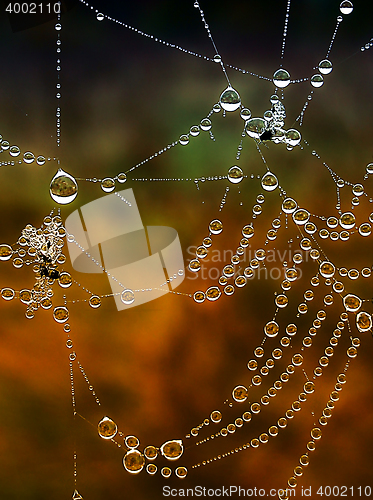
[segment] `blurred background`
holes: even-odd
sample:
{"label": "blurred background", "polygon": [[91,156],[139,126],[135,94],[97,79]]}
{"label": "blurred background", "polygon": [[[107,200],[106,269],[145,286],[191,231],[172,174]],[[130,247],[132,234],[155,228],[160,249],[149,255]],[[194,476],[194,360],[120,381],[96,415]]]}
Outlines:
{"label": "blurred background", "polygon": [[[237,384],[249,385],[251,376],[245,365],[263,338],[263,325],[274,315],[273,293],[280,290],[280,280],[260,278],[228,297],[200,305],[185,296],[170,295],[120,313],[109,298],[95,311],[82,301],[70,305],[71,334],[78,357],[103,404],[98,408],[81,376],[76,372],[77,409],[93,426],[80,418],[73,424],[66,335],[49,312],[39,310],[31,321],[24,318],[25,307],[18,301],[0,302],[0,498],[23,500],[69,499],[74,489],[72,459],[75,439],[78,458],[78,488],[85,500],[132,498],[161,498],[164,484],[177,488],[240,486],[244,488],[283,488],[305,450],[311,428],[328,400],[337,374],[343,370],[349,339],[345,332],[325,374],[316,382],[317,390],[284,432],[268,443],[191,471],[191,466],[245,444],[276,422],[300,392],[305,380],[301,370],[258,417],[231,436],[188,450],[177,464],[189,467],[187,479],[128,475],[122,467],[123,451],[97,437],[96,424],[108,414],[125,435],[137,435],[143,447],[149,444],[159,446],[168,439],[182,439],[216,409],[224,410],[226,425],[249,408],[247,402],[229,409],[224,402]],[[60,158],[61,167],[77,178],[110,177],[125,171],[177,139],[208,114],[227,84],[219,65],[165,46],[106,20],[98,22],[94,12],[79,3],[70,2],[62,16],[61,44],[61,148],[56,148],[56,21],[21,21],[6,14],[4,1],[0,18],[1,73],[0,82],[0,134],[24,151]],[[372,115],[373,50],[361,51],[372,35],[373,4],[355,0],[353,13],[343,18],[331,54],[334,69],[320,89],[316,89],[300,131],[311,147],[289,151],[282,145],[262,146],[269,166],[278,177],[283,188],[302,206],[319,215],[337,214],[335,185],[324,166],[310,153],[313,149],[342,177],[351,183],[362,182],[367,163],[372,162]],[[137,179],[225,175],[235,161],[243,124],[238,112],[212,116],[215,142],[205,132],[137,169],[123,187],[133,188],[144,225],[167,225],[178,230],[186,264],[191,255],[189,247],[199,245],[208,233],[208,223],[219,216],[225,227],[211,249],[220,251],[220,262],[206,262],[206,269],[225,266],[224,250],[236,249],[243,224],[251,222],[251,208],[261,190],[259,180],[247,180],[232,188],[222,212],[217,211],[227,183],[221,181],[199,184],[179,182],[144,182]],[[372,400],[372,334],[365,333],[357,359],[352,361],[345,388],[299,485],[315,490],[320,486],[371,486],[373,434],[371,424]],[[270,78],[279,65],[286,2],[222,1],[207,0],[200,3],[224,62]],[[110,0],[91,2],[99,11],[168,42],[213,58],[214,52],[193,2],[145,1],[119,3]],[[40,167],[34,163],[1,167],[1,241],[15,243],[28,222],[37,227],[54,206],[49,194],[49,184],[58,167],[53,160]],[[284,65],[294,79],[310,77],[327,52],[339,13],[339,1],[301,0],[291,6]],[[274,84],[230,69],[228,74],[244,105],[260,118],[268,108]],[[370,241],[354,235],[348,243],[326,241],[323,248],[337,266],[361,268],[372,265]],[[305,369],[310,373],[327,343],[343,309],[337,299],[306,360]],[[308,81],[285,88],[286,128],[292,127],[312,88]],[[279,314],[282,335],[287,322],[294,322],[296,307],[317,268],[309,262],[289,295],[291,306]],[[273,219],[280,213],[279,191],[267,194],[262,216],[256,221],[255,249],[262,246]],[[30,269],[15,270],[10,262],[1,264],[1,287],[32,288],[34,275]],[[239,164],[247,176],[264,174],[263,164],[252,140],[246,138]],[[104,194],[98,184],[81,181],[77,200],[61,209],[62,217]],[[74,273],[81,285],[99,294],[111,293],[107,277]],[[302,337],[306,334],[327,290],[322,284],[308,314],[296,321]],[[188,270],[179,291],[188,294],[215,284],[213,280],[195,280]],[[297,249],[295,229],[283,230],[271,248],[282,250]],[[370,278],[347,287],[368,300],[372,299]],[[367,221],[372,208],[368,198],[355,209],[359,222]],[[66,293],[71,301],[90,298],[75,286]],[[350,210],[351,191],[347,187],[342,193],[342,209]],[[200,432],[199,440],[220,429],[212,424]],[[62,304],[62,292],[56,283],[54,304]],[[285,352],[280,369],[289,364],[292,352]],[[270,350],[279,344],[277,338],[267,343]],[[372,181],[367,179],[368,196],[372,196]],[[251,403],[263,393],[257,390],[250,399]],[[272,266],[282,268],[279,259]]]}

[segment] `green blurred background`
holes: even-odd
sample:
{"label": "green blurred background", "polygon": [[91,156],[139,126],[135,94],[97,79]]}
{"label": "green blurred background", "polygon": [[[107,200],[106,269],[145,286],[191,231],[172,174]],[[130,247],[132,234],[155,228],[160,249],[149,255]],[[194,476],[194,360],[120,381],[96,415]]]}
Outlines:
{"label": "green blurred background", "polygon": [[[93,12],[79,4],[62,16],[61,47],[61,151],[55,147],[56,62],[54,21],[13,32],[4,5],[0,18],[1,69],[0,86],[0,134],[23,151],[59,157],[63,168],[76,177],[103,178],[126,170],[178,138],[205,117],[227,84],[219,66],[157,43],[108,21],[98,22]],[[97,408],[81,376],[76,373],[78,411],[95,425],[106,414],[116,421],[124,433],[138,436],[143,446],[182,437],[223,404],[236,384],[249,384],[250,375],[245,365],[262,338],[262,328],[274,312],[273,293],[279,290],[279,281],[261,279],[214,303],[198,305],[186,297],[171,295],[121,313],[108,298],[98,310],[91,310],[86,303],[70,304],[70,320],[76,352],[103,405]],[[66,336],[47,311],[38,311],[32,321],[25,319],[23,304],[0,302],[0,330],[0,498],[23,500],[69,499],[73,491],[72,464],[74,429],[71,407]],[[134,477],[125,472],[121,463],[123,452],[98,438],[96,429],[78,418],[75,429],[78,458],[78,489],[86,500],[133,498],[162,498],[162,485],[183,488],[199,485],[211,488],[234,485],[246,488],[284,488],[308,442],[311,426],[323,407],[345,360],[346,336],[317,387],[317,391],[285,431],[269,443],[192,471],[189,466],[246,443],[276,421],[300,391],[305,378],[299,373],[260,416],[233,436],[188,451],[178,465],[187,465],[190,475],[184,480],[148,476],[145,471]],[[351,182],[362,182],[366,164],[372,161],[373,49],[361,53],[360,47],[370,40],[373,11],[371,2],[356,0],[354,12],[342,22],[330,57],[335,67],[322,88],[316,89],[301,131],[311,148],[289,152],[281,145],[263,148],[267,161],[288,193],[316,214],[335,214],[335,186],[323,165],[309,153],[313,148],[337,173]],[[371,334],[364,335],[357,360],[353,360],[341,399],[300,483],[303,487],[371,485],[373,433],[371,423],[372,401]],[[123,187],[133,187],[144,225],[168,225],[178,230],[186,261],[189,245],[200,245],[211,219],[221,215],[224,233],[215,239],[213,249],[235,249],[240,237],[240,227],[251,220],[251,208],[260,189],[258,181],[246,181],[231,191],[222,213],[217,211],[226,186],[225,181],[201,185],[198,192],[193,183],[137,182],[129,180]],[[279,65],[286,1],[208,1],[201,3],[223,61],[270,78]],[[178,146],[137,170],[133,178],[224,175],[234,163],[243,123],[236,112],[224,118],[213,116],[214,142],[203,132],[186,147]],[[215,55],[193,2],[149,1],[92,3],[98,10],[160,38],[210,57]],[[1,241],[14,243],[27,222],[37,227],[54,206],[47,190],[57,164],[52,161],[42,167],[33,164],[1,167]],[[327,51],[339,11],[339,1],[302,0],[292,4],[284,63],[293,78],[309,77]],[[254,116],[263,116],[273,92],[273,84],[229,69],[230,81]],[[371,264],[371,244],[355,236],[348,244],[325,242],[326,254],[340,266],[361,268]],[[292,126],[311,89],[308,81],[285,89],[286,129]],[[280,208],[278,193],[267,195],[264,211],[256,223],[258,238],[255,248],[263,245],[265,234]],[[30,269],[15,270],[9,262],[1,264],[1,286],[33,287]],[[315,266],[309,265],[290,293],[291,307],[279,316],[282,329],[292,318]],[[263,165],[252,141],[246,138],[240,164],[246,174],[263,175]],[[63,218],[84,204],[103,195],[98,184],[80,182],[78,199],[61,210]],[[342,310],[339,302],[329,310],[327,323],[316,338],[314,351],[320,356]],[[76,274],[76,279],[99,295],[111,292],[106,277]],[[178,291],[191,294],[199,287],[207,288],[214,282],[194,280],[189,273]],[[309,314],[297,321],[303,337],[322,302],[315,300]],[[297,237],[291,228],[271,248],[288,249],[288,241]],[[246,403],[225,411],[228,423],[249,407]],[[371,209],[365,198],[356,212],[363,223]],[[359,290],[364,298],[371,298],[371,278]],[[70,299],[88,298],[73,288],[67,291]],[[317,360],[311,353],[305,369],[311,370]],[[342,193],[346,211],[351,194]],[[286,352],[280,366],[285,367],[291,355]],[[62,293],[56,289],[56,305],[62,301]],[[201,437],[211,434],[212,423]],[[373,190],[368,179],[368,195]]]}

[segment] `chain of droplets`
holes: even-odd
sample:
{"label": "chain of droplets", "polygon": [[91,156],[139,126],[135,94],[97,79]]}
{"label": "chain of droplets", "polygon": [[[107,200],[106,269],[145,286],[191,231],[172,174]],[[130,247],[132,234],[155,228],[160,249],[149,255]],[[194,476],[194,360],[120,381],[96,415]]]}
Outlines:
{"label": "chain of droplets", "polygon": [[62,28],[61,19],[60,9],[57,14],[57,22],[54,27],[56,31],[57,35],[56,46],[56,53],[57,57],[56,62],[57,79],[56,88],[57,89],[56,96],[57,101],[56,114],[56,139],[57,147],[60,147],[61,123],[61,108],[59,105],[59,101],[61,98],[61,85],[60,81],[61,61],[60,57],[61,49],[61,40],[60,33]]}
{"label": "chain of droplets", "polygon": [[332,37],[328,50],[326,54],[326,58],[327,60],[329,56],[333,46],[334,41],[336,37],[340,24],[343,20],[343,18],[342,16],[338,16],[336,26],[334,31]]}
{"label": "chain of droplets", "polygon": [[[243,451],[250,447],[257,448],[262,444],[269,442],[269,436],[274,437],[278,435],[280,429],[287,427],[287,422],[292,419],[301,409],[302,403],[306,401],[309,395],[315,393],[315,384],[309,380],[306,375],[307,380],[303,387],[303,390],[285,413],[286,418],[282,417],[278,419],[277,424],[269,427],[268,432],[261,433],[258,438],[254,438],[249,442],[242,446],[234,449],[229,452],[209,460],[194,465],[193,468],[204,466],[218,459],[225,458],[240,451]],[[235,424],[229,424],[222,435],[226,436],[235,432],[236,427],[242,427],[244,421],[250,422],[252,418],[251,412],[245,412],[242,417],[237,419]],[[348,358],[354,358],[357,354],[356,346],[360,346],[360,338],[351,339],[352,345],[347,351]],[[319,377],[323,374],[321,366],[327,366],[330,362],[321,361],[324,357],[320,357],[320,366],[315,368],[315,375]],[[338,388],[337,383],[330,396],[333,402],[339,399],[337,391],[341,389],[341,382],[338,381]],[[311,436],[317,440],[321,435],[321,430],[315,427],[311,432]],[[303,362],[302,355],[296,354],[292,359],[299,367]],[[257,414],[261,411],[259,403],[253,403],[251,406],[252,413]],[[295,370],[294,365],[289,365],[286,372],[281,375],[288,374],[292,374]],[[275,397],[277,389],[274,386],[270,396]],[[310,442],[307,446],[309,450],[313,450],[314,443]],[[342,313],[343,317],[343,321],[347,321],[348,317],[346,313]],[[329,357],[333,355],[333,348],[330,346],[331,352],[327,353]],[[289,483],[289,486],[296,487],[296,481],[293,485]],[[270,398],[267,396],[266,404],[268,404]],[[327,422],[321,421],[322,425],[326,425]],[[333,334],[332,338],[338,339]],[[213,440],[217,435],[212,435]],[[338,332],[338,336],[340,336],[340,332],[337,328]],[[213,412],[212,417],[214,413],[218,414],[219,412]],[[208,438],[202,442],[208,441]],[[323,319],[326,319],[324,314]],[[349,362],[345,364],[348,366]],[[206,421],[205,425],[208,425]]]}
{"label": "chain of droplets", "polygon": [[203,23],[215,51],[214,61],[216,62],[220,62],[221,67],[224,74],[228,83],[229,87],[231,86],[229,78],[225,68],[224,63],[219,53],[211,33],[209,26],[205,18],[204,12],[203,11],[200,6],[198,1],[194,1],[194,7],[198,9],[201,16],[201,19]]}
{"label": "chain of droplets", "polygon": [[362,46],[360,50],[363,52],[364,51],[370,49],[373,45],[373,38],[371,38],[369,42],[368,42],[363,46]]}
{"label": "chain of droplets", "polygon": [[[22,159],[18,160],[18,164],[23,164],[21,163],[29,164],[33,163],[36,158],[36,162],[39,166],[43,166],[46,162],[52,160],[56,162],[57,158],[46,157],[42,155],[37,156],[29,151],[24,153]],[[15,145],[10,145],[9,141],[3,139],[2,135],[0,135],[0,153],[8,152],[11,157],[17,157],[21,154],[21,150],[19,146]],[[0,161],[0,166],[5,166],[9,165],[14,166],[16,161],[12,160],[10,161]]]}
{"label": "chain of droplets", "polygon": [[[332,411],[335,407],[335,405],[340,399],[340,394],[346,382],[346,374],[350,365],[351,359],[356,358],[358,353],[357,348],[360,344],[360,339],[357,337],[351,340],[351,345],[347,350],[348,359],[345,365],[343,372],[336,377],[336,382],[327,402],[318,421],[320,425],[324,426],[328,424],[332,415]],[[298,482],[298,478],[303,475],[304,470],[303,467],[309,466],[309,452],[316,450],[316,445],[315,441],[319,441],[322,436],[322,432],[315,422],[314,426],[310,432],[311,440],[306,444],[307,451],[299,458],[299,464],[294,469],[294,475],[289,478],[287,484],[292,488],[296,488]],[[289,498],[285,495],[279,495],[280,500],[282,499]]]}
{"label": "chain of droplets", "polygon": [[[95,11],[97,20],[102,21],[106,19],[115,23],[123,27],[133,31],[138,34],[161,44],[165,46],[173,48],[185,53],[207,61],[217,63],[222,63],[220,58],[215,59],[210,57],[199,54],[188,49],[183,48],[179,45],[167,42],[157,37],[146,33],[123,22],[109,16],[99,11],[92,6],[87,1],[83,0],[78,0],[88,8]],[[271,78],[266,77],[247,70],[242,69],[233,65],[225,64],[225,66],[240,72],[246,74],[262,79],[266,80],[271,81]]]}
{"label": "chain of droplets", "polygon": [[287,4],[286,11],[284,27],[282,44],[281,51],[281,60],[283,60],[285,51],[286,40],[288,27],[289,17],[290,8],[291,0],[287,0]]}

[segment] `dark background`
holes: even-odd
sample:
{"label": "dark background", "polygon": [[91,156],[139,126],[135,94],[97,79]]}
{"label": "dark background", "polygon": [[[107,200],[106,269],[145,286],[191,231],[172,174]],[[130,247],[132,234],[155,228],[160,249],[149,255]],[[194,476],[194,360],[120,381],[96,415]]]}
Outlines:
{"label": "dark background", "polygon": [[[226,86],[220,66],[164,46],[106,20],[99,23],[89,8],[71,3],[62,18],[61,88],[61,148],[55,146],[56,64],[54,19],[32,28],[5,15],[5,2],[0,19],[1,68],[0,87],[0,134],[23,151],[60,158],[62,167],[76,177],[107,177],[126,170],[178,138],[205,117]],[[97,408],[77,372],[77,410],[95,425],[107,413],[126,435],[135,433],[143,446],[183,437],[225,401],[236,384],[250,384],[246,364],[261,341],[263,325],[273,316],[273,293],[279,290],[279,280],[255,280],[232,297],[199,306],[186,297],[172,295],[124,312],[117,312],[113,301],[106,299],[98,310],[90,310],[87,303],[71,304],[70,311],[74,347],[103,404]],[[1,302],[0,396],[0,498],[23,500],[66,499],[73,492],[72,463],[74,432],[69,391],[69,376],[65,334],[46,311],[37,311],[34,321],[25,319],[23,304]],[[86,500],[133,498],[162,498],[162,486],[215,488],[232,485],[270,489],[284,487],[305,448],[313,421],[317,419],[344,364],[348,334],[317,385],[317,391],[285,431],[269,443],[192,471],[190,466],[244,444],[276,422],[300,391],[305,378],[299,373],[260,416],[233,436],[187,452],[177,464],[189,467],[188,479],[150,477],[144,472],[132,477],[122,469],[122,451],[98,438],[95,429],[79,418],[75,427],[78,457],[78,489]],[[271,169],[278,175],[281,185],[303,206],[318,214],[335,214],[335,185],[322,164],[309,153],[312,148],[340,175],[350,182],[361,182],[368,162],[372,162],[372,49],[361,53],[360,49],[372,36],[373,4],[362,0],[354,2],[354,12],[342,21],[331,55],[334,69],[321,89],[316,89],[301,131],[312,147],[289,152],[281,145],[263,149]],[[358,358],[352,362],[347,383],[328,426],[299,484],[314,490],[319,486],[367,486],[371,480],[372,340],[370,333],[364,335]],[[187,260],[189,245],[200,245],[210,220],[221,215],[225,232],[215,240],[213,249],[235,249],[241,226],[248,222],[259,184],[249,180],[232,190],[222,214],[217,210],[225,188],[224,181],[201,186],[201,191],[186,183],[129,182],[123,186],[133,188],[145,225],[167,225],[176,228]],[[250,2],[205,1],[201,3],[223,61],[270,78],[279,65],[286,1]],[[214,143],[203,132],[186,147],[177,147],[135,171],[133,178],[224,175],[234,162],[242,128],[242,119],[235,112],[224,119],[214,115]],[[193,2],[144,1],[120,3],[107,1],[92,3],[98,10],[164,40],[213,58],[214,53]],[[47,189],[58,165],[52,161],[41,167],[34,164],[1,167],[1,240],[14,243],[27,222],[37,227],[54,206]],[[339,1],[303,0],[292,4],[284,63],[293,78],[311,77],[318,62],[325,57],[339,12]],[[261,116],[268,107],[273,84],[229,69],[230,80],[254,115]],[[360,268],[371,265],[371,243],[355,236],[348,244],[325,242],[326,254],[340,266]],[[285,89],[286,128],[291,128],[311,88],[308,81]],[[316,268],[310,263],[289,294],[292,306],[279,316],[282,327],[294,319],[294,311]],[[254,248],[262,246],[267,229],[279,211],[278,193],[267,195],[263,214],[256,224],[259,235]],[[33,279],[28,269],[15,270],[10,263],[1,263],[1,286],[32,287]],[[61,210],[63,218],[82,205],[103,195],[98,185],[80,181],[78,199]],[[252,141],[246,140],[240,164],[246,174],[263,175],[263,165]],[[343,307],[337,300],[314,344],[319,353],[325,348]],[[107,278],[76,274],[77,281],[99,294],[110,293]],[[308,315],[298,322],[303,337],[322,301],[322,285]],[[212,285],[213,281],[191,281],[188,277],[178,290],[187,293]],[[291,228],[276,243],[276,248],[288,249],[288,240],[298,234]],[[356,211],[361,222],[366,221],[371,209],[367,198]],[[245,404],[226,411],[226,424],[249,407]],[[371,299],[371,278],[355,289],[365,298]],[[72,300],[88,298],[73,287],[67,294]],[[344,210],[349,210],[350,192],[343,193]],[[305,367],[310,372],[318,359],[311,356]],[[62,302],[62,292],[56,289],[55,305]],[[289,352],[279,363],[283,369],[289,361]],[[203,435],[209,435],[212,423]]]}

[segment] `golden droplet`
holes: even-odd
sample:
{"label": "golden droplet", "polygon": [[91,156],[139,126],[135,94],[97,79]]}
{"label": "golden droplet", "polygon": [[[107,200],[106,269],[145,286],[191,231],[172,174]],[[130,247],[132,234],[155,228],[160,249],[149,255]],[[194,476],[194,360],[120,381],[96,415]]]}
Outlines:
{"label": "golden droplet", "polygon": [[297,326],[294,324],[288,324],[286,328],[286,333],[291,336],[295,335],[297,331]]}
{"label": "golden droplet", "polygon": [[248,369],[253,371],[257,369],[258,365],[257,361],[255,360],[250,360],[247,365]]}
{"label": "golden droplet", "polygon": [[221,290],[217,287],[209,287],[206,291],[206,298],[211,301],[215,301],[219,299],[221,295]]}
{"label": "golden droplet", "polygon": [[166,478],[170,477],[172,473],[172,470],[168,467],[163,467],[161,470],[161,475]]}
{"label": "golden droplet", "polygon": [[314,451],[316,448],[314,441],[309,441],[307,444],[307,449],[310,451]]}
{"label": "golden droplet", "polygon": [[223,225],[221,221],[217,219],[213,220],[212,220],[209,225],[209,229],[211,233],[216,235],[221,233],[223,229]]}
{"label": "golden droplet", "polygon": [[271,172],[267,172],[262,178],[261,180],[261,184],[263,189],[270,192],[271,191],[275,190],[278,186],[278,180],[276,176],[272,173]]}
{"label": "golden droplet", "polygon": [[309,381],[304,384],[304,391],[307,393],[313,393],[315,389],[315,386],[313,382]]}
{"label": "golden droplet", "polygon": [[193,272],[198,272],[200,270],[201,266],[201,265],[198,259],[192,259],[189,263],[188,268]]}
{"label": "golden droplet", "polygon": [[297,486],[297,482],[296,478],[292,476],[293,477],[290,477],[288,481],[288,485],[292,488],[295,488]]}
{"label": "golden droplet", "polygon": [[311,430],[311,436],[313,440],[317,440],[321,439],[322,435],[322,432],[320,428],[316,427]]}
{"label": "golden droplet", "polygon": [[283,201],[282,206],[282,211],[285,213],[292,213],[296,210],[297,206],[298,206],[296,201],[294,199],[290,198],[287,198]]}
{"label": "golden droplet", "polygon": [[168,460],[176,460],[180,458],[182,456],[183,452],[183,444],[181,440],[172,440],[166,442],[161,446],[160,451],[163,456]]}
{"label": "golden droplet", "polygon": [[146,468],[147,473],[151,475],[154,475],[157,471],[157,466],[154,464],[148,464]]}
{"label": "golden droplet", "polygon": [[295,211],[292,216],[294,222],[298,225],[302,225],[306,224],[309,220],[310,216],[310,214],[307,210],[303,209],[299,209]]}
{"label": "golden droplet", "polygon": [[12,300],[15,296],[15,291],[11,288],[6,287],[1,289],[1,297],[5,300]]}
{"label": "golden droplet", "polygon": [[253,385],[257,386],[261,384],[262,380],[261,376],[257,375],[255,375],[252,379],[252,381]]}
{"label": "golden droplet", "polygon": [[246,387],[241,385],[240,385],[238,386],[237,386],[233,389],[232,394],[233,399],[238,402],[245,402],[248,396],[248,391]]}
{"label": "golden droplet", "polygon": [[258,403],[253,403],[251,406],[251,411],[252,413],[257,414],[261,411],[260,404]]}
{"label": "golden droplet", "polygon": [[347,294],[343,299],[344,306],[347,312],[356,312],[361,308],[362,304],[362,300],[357,296],[353,294]]}
{"label": "golden droplet", "polygon": [[342,228],[348,230],[348,229],[352,229],[355,225],[355,220],[356,222],[355,215],[351,212],[346,212],[344,213],[343,213],[339,220],[339,223]]}
{"label": "golden droplet", "polygon": [[101,188],[103,191],[107,193],[112,192],[115,188],[115,183],[114,179],[110,178],[105,178],[101,183]]}
{"label": "golden droplet", "polygon": [[140,443],[139,439],[135,436],[131,435],[125,437],[125,445],[129,448],[133,448],[133,449],[138,447]]}
{"label": "golden droplet", "polygon": [[62,288],[67,288],[71,286],[73,282],[73,280],[71,274],[67,272],[62,272],[59,276],[58,280],[59,284]]}
{"label": "golden droplet", "polygon": [[188,472],[187,468],[185,467],[179,467],[175,469],[175,474],[177,477],[182,479],[186,477]]}
{"label": "golden droplet", "polygon": [[304,466],[308,466],[309,464],[309,459],[308,455],[305,455],[305,454],[301,456],[299,462],[300,460],[301,465]]}
{"label": "golden droplet", "polygon": [[303,362],[303,356],[301,354],[297,353],[292,358],[292,363],[296,366],[301,366]]}
{"label": "golden droplet", "polygon": [[216,410],[212,412],[211,411],[210,418],[213,423],[219,423],[222,419],[222,415],[220,411]]}
{"label": "golden droplet", "polygon": [[263,356],[264,354],[264,349],[260,346],[258,347],[254,350],[254,355],[259,358]]}
{"label": "golden droplet", "polygon": [[278,421],[277,423],[280,428],[285,428],[287,425],[287,419],[283,417],[281,417]]}
{"label": "golden droplet", "polygon": [[149,445],[144,449],[144,453],[145,457],[149,460],[153,460],[157,458],[158,454],[158,452],[157,448],[151,445]]}
{"label": "golden droplet", "polygon": [[372,327],[372,318],[370,314],[366,312],[362,311],[357,314],[356,319],[356,325],[359,332],[365,332],[371,329]]}
{"label": "golden droplet", "polygon": [[61,169],[60,168],[51,181],[50,186],[50,194],[52,198],[56,203],[63,204],[67,204],[73,201],[76,197],[78,193],[78,186],[76,180],[69,174]]}
{"label": "golden droplet", "polygon": [[254,234],[254,227],[251,225],[245,225],[242,230],[242,235],[246,238],[251,238]]}
{"label": "golden droplet", "polygon": [[264,444],[268,442],[269,438],[268,434],[266,433],[262,433],[259,437],[260,442],[264,443]]}
{"label": "golden droplet", "polygon": [[229,423],[231,424],[228,424],[227,429],[230,434],[233,434],[235,432],[236,428],[236,427],[233,423]]}
{"label": "golden droplet", "polygon": [[314,296],[314,292],[311,290],[307,290],[304,294],[304,299],[308,301],[313,300]]}
{"label": "golden droplet", "polygon": [[299,401],[297,400],[292,403],[292,409],[295,411],[300,411],[301,409],[301,405]]}
{"label": "golden droplet", "polygon": [[259,447],[260,443],[259,439],[255,438],[253,439],[252,439],[250,443],[251,447],[255,448]]}
{"label": "golden droplet", "polygon": [[108,417],[106,415],[98,424],[98,432],[101,438],[106,439],[111,439],[116,435],[117,431],[117,426],[115,422]]}
{"label": "golden droplet", "polygon": [[269,337],[276,337],[279,331],[279,326],[277,322],[272,320],[267,323],[264,328],[264,333]]}
{"label": "golden droplet", "polygon": [[276,296],[275,301],[276,306],[280,308],[283,308],[287,306],[289,301],[287,296],[283,294],[281,294]]}
{"label": "golden droplet", "polygon": [[96,308],[100,307],[101,303],[101,301],[100,297],[96,295],[92,295],[89,300],[89,304],[92,308]]}
{"label": "golden droplet", "polygon": [[205,300],[205,293],[201,291],[198,291],[194,293],[193,297],[195,302],[200,303],[204,302]]}
{"label": "golden droplet", "polygon": [[69,313],[67,308],[62,306],[58,306],[60,307],[55,307],[53,312],[53,316],[56,322],[61,323],[63,323],[67,321],[69,317]]}
{"label": "golden droplet", "polygon": [[335,273],[335,267],[331,262],[325,261],[320,264],[319,269],[320,274],[325,278],[331,278]]}
{"label": "golden droplet", "polygon": [[234,422],[236,427],[240,428],[241,427],[242,427],[244,423],[242,418],[236,418],[235,422]]}
{"label": "golden droplet", "polygon": [[222,428],[220,431],[220,434],[222,437],[226,437],[228,434],[228,430],[226,428]]}
{"label": "golden droplet", "polygon": [[5,244],[1,244],[0,247],[0,260],[3,261],[9,260],[12,256],[13,254],[13,250],[10,245]]}
{"label": "golden droplet", "polygon": [[124,467],[129,473],[136,474],[140,472],[143,468],[145,464],[145,459],[141,452],[136,449],[131,449],[124,455],[123,459],[123,463]]}
{"label": "golden droplet", "polygon": [[247,422],[251,421],[252,417],[251,413],[249,412],[244,412],[242,416],[243,420],[246,422]]}
{"label": "golden droplet", "polygon": [[268,431],[270,435],[274,437],[278,435],[278,431],[279,432],[277,427],[273,425],[273,426],[270,427]]}
{"label": "golden droplet", "polygon": [[294,474],[297,476],[302,476],[303,474],[303,468],[300,466],[296,466],[294,470]]}
{"label": "golden droplet", "polygon": [[348,357],[353,358],[355,358],[357,355],[357,349],[354,347],[350,347],[347,349],[347,353]]}
{"label": "golden droplet", "polygon": [[52,305],[52,301],[48,298],[44,298],[40,303],[41,307],[46,310],[51,308],[53,304]]}

